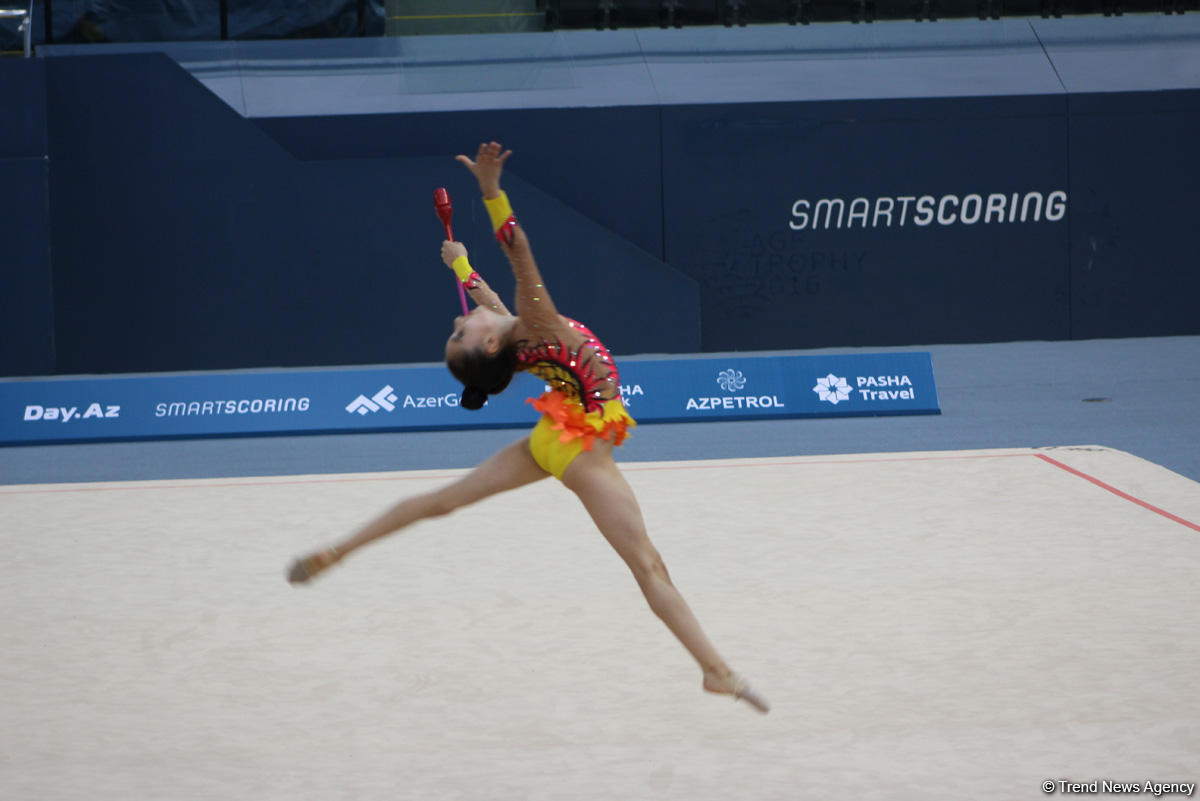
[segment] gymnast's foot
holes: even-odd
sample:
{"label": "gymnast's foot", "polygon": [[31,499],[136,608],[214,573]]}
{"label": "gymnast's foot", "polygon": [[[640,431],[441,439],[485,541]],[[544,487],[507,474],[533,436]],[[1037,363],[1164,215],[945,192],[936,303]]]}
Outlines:
{"label": "gymnast's foot", "polygon": [[769,710],[769,704],[751,688],[746,680],[732,672],[727,671],[724,676],[714,672],[706,672],[703,683],[703,689],[710,693],[732,695],[735,700],[745,701],[762,714],[767,714]]}
{"label": "gymnast's foot", "polygon": [[286,579],[293,584],[305,583],[338,562],[342,556],[336,548],[329,548],[314,553],[293,563]]}

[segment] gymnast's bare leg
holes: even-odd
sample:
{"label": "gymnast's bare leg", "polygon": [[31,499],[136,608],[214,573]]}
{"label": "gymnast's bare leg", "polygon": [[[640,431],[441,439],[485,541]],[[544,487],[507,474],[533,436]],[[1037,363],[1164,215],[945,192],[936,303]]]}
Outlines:
{"label": "gymnast's bare leg", "polygon": [[612,442],[597,440],[592,451],[582,451],[565,471],[562,482],[577,495],[606,539],[631,570],[652,611],[662,620],[698,663],[703,673],[703,689],[718,694],[730,694],[749,703],[763,714],[769,711],[769,705],[731,670],[707,637],[694,614],[672,581],[660,554],[649,539],[636,497],[612,458]]}
{"label": "gymnast's bare leg", "polygon": [[[611,457],[612,443],[598,439],[593,450],[580,453],[563,474],[563,483],[579,497],[598,528],[631,570],[650,607],[698,663],[703,673],[702,688],[711,693],[732,695],[766,714],[770,707],[730,669],[705,634],[696,617],[672,582],[660,555],[648,537],[636,497]],[[462,478],[438,490],[405,499],[365,525],[353,535],[332,548],[323,549],[295,562],[288,575],[289,581],[302,584],[366,544],[425,519],[447,515],[457,509],[503,491],[515,489],[545,478],[548,474],[537,465],[529,451],[528,438],[523,438],[492,456]]]}
{"label": "gymnast's bare leg", "polygon": [[425,519],[442,516],[495,494],[521,487],[547,477],[547,473],[536,464],[529,449],[527,436],[497,452],[461,478],[439,489],[403,500],[369,522],[350,537],[335,546],[314,553],[293,563],[287,579],[294,584],[305,582],[366,544]]}

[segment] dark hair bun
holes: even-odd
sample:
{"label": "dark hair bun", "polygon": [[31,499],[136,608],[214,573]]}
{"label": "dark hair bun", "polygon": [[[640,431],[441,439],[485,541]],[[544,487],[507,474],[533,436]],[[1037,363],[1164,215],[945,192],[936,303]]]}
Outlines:
{"label": "dark hair bun", "polygon": [[461,406],[470,410],[476,410],[482,408],[488,398],[488,393],[484,390],[477,387],[466,387],[463,391],[461,397]]}

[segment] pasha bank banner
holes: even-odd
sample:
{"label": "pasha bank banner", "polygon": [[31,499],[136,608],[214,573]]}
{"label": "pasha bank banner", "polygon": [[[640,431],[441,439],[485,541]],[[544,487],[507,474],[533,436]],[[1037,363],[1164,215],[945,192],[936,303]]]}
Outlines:
{"label": "pasha bank banner", "polygon": [[[524,401],[545,389],[532,375],[518,375],[508,390],[475,412],[459,407],[460,387],[441,364],[366,368],[0,381],[0,444],[255,435],[453,429],[532,426],[537,416]],[[639,423],[798,417],[928,414],[940,413],[930,355],[926,352],[824,356],[793,355],[704,358],[619,359],[623,398]]]}

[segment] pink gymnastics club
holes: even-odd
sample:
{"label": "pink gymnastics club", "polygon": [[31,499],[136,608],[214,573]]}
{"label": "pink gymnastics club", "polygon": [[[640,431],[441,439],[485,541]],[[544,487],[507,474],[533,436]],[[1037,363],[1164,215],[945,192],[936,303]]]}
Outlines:
{"label": "pink gymnastics club", "polygon": [[[445,227],[447,239],[453,241],[451,222],[453,210],[447,190],[443,188],[436,188],[434,195],[434,204],[437,215]],[[466,297],[462,282],[455,279],[464,315],[468,314]]]}

